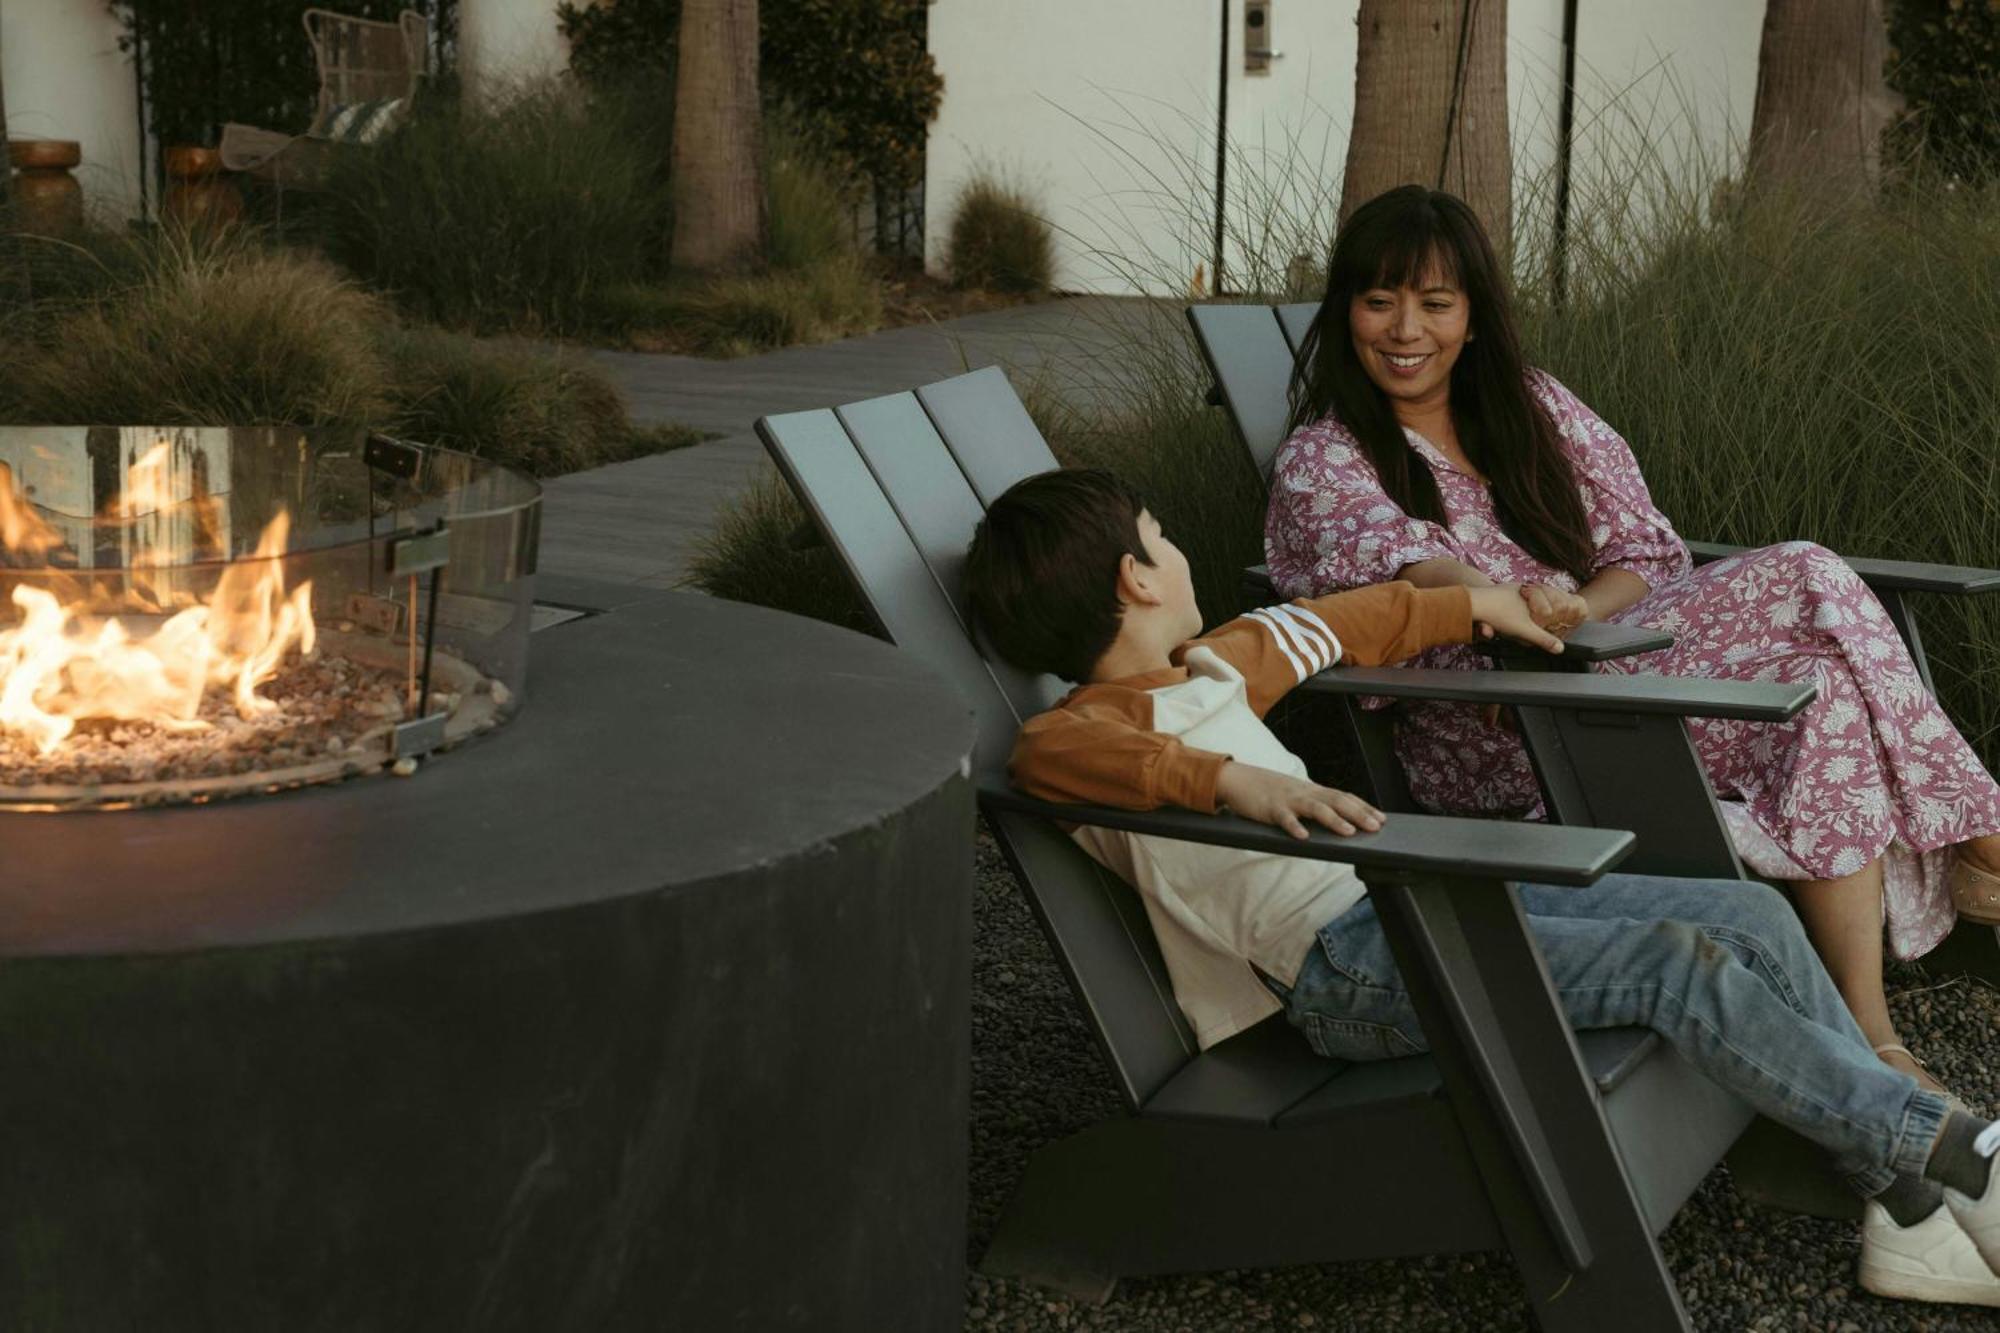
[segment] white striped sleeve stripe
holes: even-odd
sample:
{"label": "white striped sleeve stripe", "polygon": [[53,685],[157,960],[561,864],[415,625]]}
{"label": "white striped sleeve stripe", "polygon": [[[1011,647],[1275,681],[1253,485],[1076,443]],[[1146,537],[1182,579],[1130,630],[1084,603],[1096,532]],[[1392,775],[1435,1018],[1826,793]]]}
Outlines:
{"label": "white striped sleeve stripe", "polygon": [[1295,673],[1295,684],[1304,681],[1310,673],[1290,646],[1287,634],[1266,611],[1258,610],[1248,613],[1250,619],[1258,621],[1272,637]]}
{"label": "white striped sleeve stripe", "polygon": [[1316,669],[1322,670],[1334,664],[1338,655],[1331,635],[1323,635],[1315,625],[1293,614],[1291,606],[1281,604],[1268,609],[1291,628],[1296,638],[1308,646],[1316,663]]}
{"label": "white striped sleeve stripe", "polygon": [[1289,639],[1294,649],[1307,666],[1307,675],[1323,669],[1328,665],[1325,655],[1326,645],[1316,637],[1295,624],[1284,614],[1282,605],[1262,609],[1261,614],[1272,624],[1280,628]]}
{"label": "white striped sleeve stripe", "polygon": [[1345,650],[1337,636],[1317,613],[1306,608],[1291,604],[1285,604],[1272,609],[1282,612],[1311,631],[1323,637],[1330,650],[1327,662],[1329,666],[1338,663]]}

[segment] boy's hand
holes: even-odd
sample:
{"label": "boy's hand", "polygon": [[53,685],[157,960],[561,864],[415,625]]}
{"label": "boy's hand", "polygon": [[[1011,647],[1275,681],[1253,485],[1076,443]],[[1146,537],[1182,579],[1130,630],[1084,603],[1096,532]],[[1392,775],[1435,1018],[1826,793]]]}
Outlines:
{"label": "boy's hand", "polygon": [[1537,625],[1558,635],[1565,635],[1590,617],[1589,604],[1579,595],[1551,585],[1539,584],[1522,584],[1519,593],[1527,605],[1530,616]]}
{"label": "boy's hand", "polygon": [[1537,623],[1530,612],[1529,604],[1511,584],[1469,589],[1475,632],[1486,638],[1502,633],[1552,653],[1562,653],[1563,644],[1561,639]]}
{"label": "boy's hand", "polygon": [[1383,813],[1354,795],[1258,766],[1233,761],[1225,764],[1217,780],[1217,801],[1241,817],[1281,827],[1297,839],[1309,837],[1303,821],[1309,819],[1342,836],[1381,828]]}

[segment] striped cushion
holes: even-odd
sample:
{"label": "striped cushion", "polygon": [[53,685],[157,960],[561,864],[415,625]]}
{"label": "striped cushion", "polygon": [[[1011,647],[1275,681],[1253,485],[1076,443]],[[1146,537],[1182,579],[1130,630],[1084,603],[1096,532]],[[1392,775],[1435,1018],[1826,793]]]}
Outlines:
{"label": "striped cushion", "polygon": [[400,115],[404,102],[400,97],[333,106],[309,132],[309,136],[343,143],[366,144],[375,142],[394,126]]}

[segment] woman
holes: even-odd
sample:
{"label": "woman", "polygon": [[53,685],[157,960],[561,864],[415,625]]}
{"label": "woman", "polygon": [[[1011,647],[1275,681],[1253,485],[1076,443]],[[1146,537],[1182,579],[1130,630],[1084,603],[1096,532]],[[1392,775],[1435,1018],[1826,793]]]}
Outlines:
{"label": "woman", "polygon": [[[1920,956],[1949,933],[1954,910],[2000,922],[2000,790],[1918,680],[1906,649],[1874,596],[1839,558],[1810,543],[1784,543],[1694,569],[1683,543],[1657,510],[1625,441],[1549,375],[1523,367],[1515,321],[1492,249],[1474,214],[1454,196],[1407,185],[1365,203],[1339,232],[1323,305],[1302,345],[1293,387],[1293,431],[1274,461],[1265,550],[1278,591],[1295,597],[1403,577],[1421,586],[1515,584],[1542,625],[1561,633],[1588,618],[1651,627],[1676,635],[1674,648],[1602,665],[1602,670],[1814,683],[1817,700],[1788,724],[1691,720],[1693,739],[1744,861],[1758,873],[1790,882],[1806,929],[1878,1056],[1936,1088],[1894,1032],[1882,986],[1883,925],[1895,957]],[[1398,725],[1397,748],[1416,800],[1434,811],[1540,816],[1540,794],[1518,739],[1470,705],[1412,704]],[[1415,666],[1483,666],[1469,648],[1429,652]]]}

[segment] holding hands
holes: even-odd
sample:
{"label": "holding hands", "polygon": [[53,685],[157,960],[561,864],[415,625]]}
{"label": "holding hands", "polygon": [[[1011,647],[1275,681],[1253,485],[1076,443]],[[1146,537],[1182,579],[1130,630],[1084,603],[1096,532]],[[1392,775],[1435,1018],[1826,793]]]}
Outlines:
{"label": "holding hands", "polygon": [[[1489,639],[1496,633],[1504,634],[1556,654],[1563,651],[1562,639],[1536,615],[1526,587],[1520,589],[1507,585],[1469,588],[1476,633]],[[1546,591],[1557,597],[1569,596],[1581,607],[1581,599],[1554,589],[1543,589],[1535,585],[1537,591]],[[1563,628],[1572,628],[1575,621]]]}
{"label": "holding hands", "polygon": [[1521,584],[1518,592],[1527,605],[1530,616],[1537,625],[1558,635],[1564,635],[1589,618],[1590,608],[1582,596],[1551,585],[1539,584]]}

